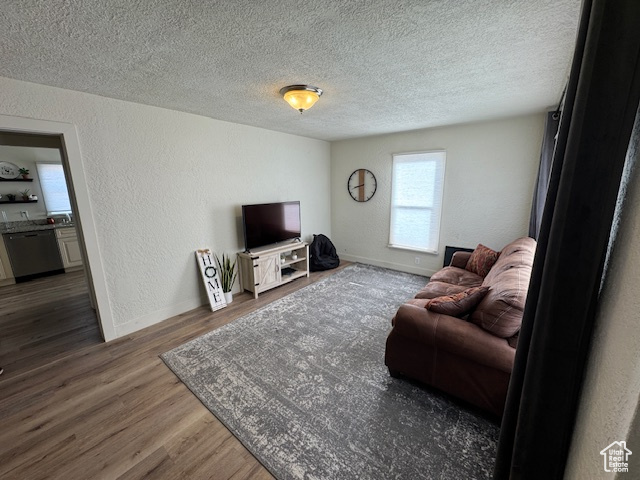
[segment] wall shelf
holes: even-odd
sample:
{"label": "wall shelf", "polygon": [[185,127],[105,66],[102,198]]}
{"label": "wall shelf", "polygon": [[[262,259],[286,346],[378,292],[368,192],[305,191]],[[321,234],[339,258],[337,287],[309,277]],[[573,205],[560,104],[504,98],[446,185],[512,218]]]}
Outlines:
{"label": "wall shelf", "polygon": [[28,203],[36,203],[39,201],[37,200],[19,200],[17,199],[13,201],[0,199],[0,204],[9,204]]}
{"label": "wall shelf", "polygon": [[0,182],[33,182],[33,180],[32,178],[26,179],[21,178],[7,179],[0,178]]}

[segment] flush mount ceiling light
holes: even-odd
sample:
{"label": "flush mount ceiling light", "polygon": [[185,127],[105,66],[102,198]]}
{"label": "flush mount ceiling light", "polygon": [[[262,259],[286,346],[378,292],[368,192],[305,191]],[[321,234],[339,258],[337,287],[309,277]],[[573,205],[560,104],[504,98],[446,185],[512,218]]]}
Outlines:
{"label": "flush mount ceiling light", "polygon": [[317,87],[309,85],[292,85],[281,88],[279,93],[283,96],[284,100],[288,102],[291,106],[302,114],[302,112],[312,107],[317,101],[322,94],[322,90]]}

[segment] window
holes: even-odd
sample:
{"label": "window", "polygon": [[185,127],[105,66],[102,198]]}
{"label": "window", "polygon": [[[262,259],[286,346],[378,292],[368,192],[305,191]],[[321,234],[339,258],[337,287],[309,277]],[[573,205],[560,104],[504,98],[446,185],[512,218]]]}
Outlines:
{"label": "window", "polygon": [[71,209],[67,186],[63,169],[62,164],[41,163],[37,163],[36,166],[41,186],[44,201],[48,215],[71,213]]}
{"label": "window", "polygon": [[444,177],[445,151],[400,154],[393,155],[391,210],[390,235],[389,246],[432,253],[438,253],[439,234]]}

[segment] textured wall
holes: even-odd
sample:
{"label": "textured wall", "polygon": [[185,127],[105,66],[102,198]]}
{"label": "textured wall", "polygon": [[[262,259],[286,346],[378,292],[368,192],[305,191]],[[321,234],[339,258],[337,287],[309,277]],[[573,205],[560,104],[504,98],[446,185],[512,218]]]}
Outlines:
{"label": "textured wall", "polygon": [[234,252],[243,248],[240,204],[290,200],[301,200],[303,236],[330,231],[330,150],[327,142],[214,120],[199,116],[76,92],[0,78],[0,113],[10,115],[73,123],[77,125],[82,156],[117,333],[121,335],[195,307],[205,301],[196,269],[194,249],[208,246],[218,252]]}
{"label": "textured wall", "polygon": [[637,119],[635,131],[629,150],[625,172],[628,182],[619,199],[620,208],[616,211],[614,226],[617,233],[610,256],[602,291],[592,346],[565,478],[570,479],[599,478],[614,478],[614,473],[606,474],[603,469],[603,459],[598,453],[613,441],[627,441],[627,446],[632,452],[635,470],[620,474],[620,478],[639,478],[640,435],[630,429],[640,406],[640,335],[639,326],[640,298],[638,291],[640,284],[640,172],[637,165],[640,160],[640,123]]}
{"label": "textured wall", "polygon": [[38,196],[38,203],[0,204],[0,211],[5,211],[9,221],[14,221],[25,220],[20,214],[21,211],[27,211],[30,219],[39,219],[46,218],[46,207],[43,198],[42,192],[36,167],[36,163],[40,162],[49,163],[57,163],[61,162],[59,150],[50,148],[6,146],[0,144],[0,161],[4,161],[12,163],[21,168],[28,168],[30,171],[29,176],[34,180],[31,182],[22,182],[0,183],[0,193],[3,197],[2,200],[7,200],[6,194],[13,193],[20,199],[19,191],[29,189],[31,194]]}
{"label": "textured wall", "polygon": [[[450,245],[474,248],[479,242],[497,250],[517,237],[527,234],[532,194],[536,176],[545,115],[538,114],[504,120],[438,128],[335,142],[331,144],[332,214],[332,238],[340,255],[347,259],[356,260],[406,271],[430,275],[442,266],[445,245]],[[436,255],[388,248],[390,211],[390,193],[393,153],[434,150],[446,149],[446,169],[440,239],[440,253]],[[378,190],[368,203],[356,203],[347,193],[347,178],[357,168],[368,168],[377,176]],[[416,256],[420,261],[418,266],[415,262]]]}

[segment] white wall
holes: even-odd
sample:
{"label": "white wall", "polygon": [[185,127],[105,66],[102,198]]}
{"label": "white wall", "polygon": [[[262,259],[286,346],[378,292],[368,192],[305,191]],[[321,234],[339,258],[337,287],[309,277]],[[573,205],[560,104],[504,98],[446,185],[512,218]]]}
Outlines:
{"label": "white wall", "polygon": [[[539,159],[544,123],[544,113],[504,120],[452,126],[334,142],[331,147],[332,215],[332,240],[342,258],[421,274],[430,275],[442,267],[445,245],[474,248],[479,242],[498,250],[511,241],[528,233],[528,222]],[[390,191],[393,153],[434,150],[446,149],[446,168],[440,240],[440,253],[436,255],[388,248],[388,240],[390,215]],[[373,198],[365,203],[356,203],[347,193],[347,178],[357,168],[367,168],[377,176],[378,189]]]}
{"label": "white wall", "polygon": [[640,434],[632,429],[635,415],[636,429],[640,421],[640,297],[638,293],[640,289],[640,170],[640,115],[636,121],[635,134],[628,153],[628,162],[637,165],[630,173],[622,209],[618,211],[614,226],[617,232],[601,294],[596,323],[578,414],[565,476],[567,480],[590,478],[614,478],[614,473],[604,473],[603,458],[599,452],[614,441],[627,441],[627,446],[632,452],[633,467],[626,473],[619,474],[619,478],[639,478]]}
{"label": "white wall", "polygon": [[241,204],[295,200],[301,200],[303,236],[309,238],[314,232],[330,233],[330,146],[325,142],[211,119],[184,113],[8,79],[0,77],[0,114],[72,123],[77,126],[87,186],[96,226],[116,333],[122,335],[191,309],[206,302],[197,272],[194,249],[208,247],[219,253],[242,250]]}
{"label": "white wall", "polygon": [[21,168],[26,168],[30,170],[29,177],[34,180],[30,182],[0,182],[0,193],[3,201],[7,199],[7,193],[15,193],[17,200],[21,199],[19,192],[29,188],[30,194],[37,195],[39,200],[35,203],[9,203],[0,205],[0,211],[5,211],[8,221],[15,221],[26,220],[21,216],[20,211],[27,211],[30,219],[40,219],[48,217],[36,166],[37,162],[52,163],[61,163],[60,150],[52,148],[29,147],[21,146],[8,146],[0,145],[0,161],[10,162]]}

